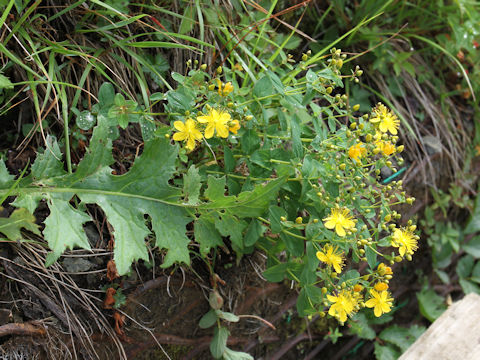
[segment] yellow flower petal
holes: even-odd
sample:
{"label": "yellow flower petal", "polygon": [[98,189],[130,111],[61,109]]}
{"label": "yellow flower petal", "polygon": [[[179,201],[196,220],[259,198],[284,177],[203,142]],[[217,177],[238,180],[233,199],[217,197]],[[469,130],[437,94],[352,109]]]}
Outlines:
{"label": "yellow flower petal", "polygon": [[185,124],[181,121],[176,121],[174,122],[174,126],[177,130],[181,131],[184,131],[185,129]]}

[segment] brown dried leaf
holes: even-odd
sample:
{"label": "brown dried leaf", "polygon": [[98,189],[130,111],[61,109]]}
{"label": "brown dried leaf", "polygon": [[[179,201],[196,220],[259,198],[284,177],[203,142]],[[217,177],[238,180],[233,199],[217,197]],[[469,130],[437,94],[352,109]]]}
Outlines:
{"label": "brown dried leaf", "polygon": [[109,260],[107,264],[107,279],[111,282],[115,279],[119,277],[119,274],[117,270],[116,265],[114,260]]}
{"label": "brown dried leaf", "polygon": [[106,294],[103,306],[105,310],[106,309],[112,309],[113,305],[115,304],[115,300],[114,295],[116,294],[116,290],[113,288],[111,287],[106,290]]}

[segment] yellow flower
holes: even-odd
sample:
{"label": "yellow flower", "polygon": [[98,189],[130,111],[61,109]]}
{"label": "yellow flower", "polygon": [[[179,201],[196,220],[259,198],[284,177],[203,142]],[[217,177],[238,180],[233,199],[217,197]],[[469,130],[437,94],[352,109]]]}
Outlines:
{"label": "yellow flower", "polygon": [[378,273],[382,276],[385,275],[392,275],[393,273],[392,269],[384,264],[385,263],[380,263],[377,268]]}
{"label": "yellow flower", "polygon": [[339,321],[344,322],[347,320],[347,316],[349,316],[354,313],[357,306],[358,305],[357,300],[351,292],[346,290],[342,290],[337,296],[327,295],[328,300],[332,303],[328,312],[330,316],[336,317]]}
{"label": "yellow flower", "polygon": [[392,304],[393,300],[390,296],[389,291],[384,291],[378,292],[371,288],[370,293],[372,297],[365,303],[365,307],[374,308],[374,313],[376,317],[380,317],[383,313],[387,313],[391,311]]}
{"label": "yellow flower", "polygon": [[380,140],[380,141],[375,142],[376,148],[377,149],[383,153],[384,155],[388,156],[394,153],[395,151],[395,147],[391,142],[387,141]]}
{"label": "yellow flower", "polygon": [[198,122],[207,124],[205,131],[205,138],[209,139],[213,137],[215,130],[217,135],[223,138],[227,138],[229,134],[228,129],[228,122],[230,121],[231,117],[229,113],[220,110],[218,111],[215,109],[211,109],[207,115],[197,117]]}
{"label": "yellow flower", "polygon": [[337,208],[332,208],[330,216],[323,219],[325,227],[329,229],[335,229],[336,233],[341,237],[344,237],[346,234],[346,230],[349,230],[355,227],[355,223],[349,213],[350,210],[345,208],[341,209]]}
{"label": "yellow flower", "polygon": [[189,150],[193,150],[195,147],[195,141],[202,139],[202,135],[200,131],[196,127],[196,122],[192,119],[187,119],[185,123],[181,121],[175,121],[174,126],[178,131],[173,136],[174,141],[186,141],[187,144],[186,147]]}
{"label": "yellow flower", "polygon": [[366,154],[367,150],[362,142],[360,142],[355,145],[350,147],[348,151],[348,153],[349,157],[355,161],[358,161],[359,159],[360,158]]}
{"label": "yellow flower", "polygon": [[375,123],[379,123],[379,128],[381,132],[385,133],[389,131],[391,134],[396,135],[399,127],[399,120],[395,114],[382,104],[380,102],[373,110],[372,118],[370,118],[370,122]]}
{"label": "yellow flower", "polygon": [[325,263],[329,266],[333,266],[335,272],[340,273],[344,262],[343,253],[338,251],[338,246],[332,247],[329,243],[323,247],[323,252],[319,251],[315,254],[319,260]]}
{"label": "yellow flower", "polygon": [[388,289],[389,288],[388,284],[383,282],[379,282],[374,285],[374,289],[377,291],[383,291]]}
{"label": "yellow flower", "polygon": [[233,68],[235,70],[239,71],[243,71],[243,68],[241,64],[237,63],[236,63]]}
{"label": "yellow flower", "polygon": [[392,238],[392,246],[399,248],[399,252],[401,256],[408,254],[413,255],[414,251],[418,250],[417,240],[413,232],[404,228],[399,229],[395,229]]}
{"label": "yellow flower", "polygon": [[218,89],[218,94],[221,96],[226,96],[231,93],[234,89],[233,85],[229,82],[222,84],[220,80],[217,79]]}
{"label": "yellow flower", "polygon": [[232,133],[236,135],[238,130],[239,130],[241,126],[240,125],[239,120],[234,120],[229,123],[229,127],[228,130]]}

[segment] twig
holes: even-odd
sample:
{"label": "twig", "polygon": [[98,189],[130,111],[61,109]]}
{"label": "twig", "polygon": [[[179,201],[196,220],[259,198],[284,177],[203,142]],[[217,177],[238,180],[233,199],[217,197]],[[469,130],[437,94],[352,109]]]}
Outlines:
{"label": "twig", "polygon": [[30,323],[11,323],[0,326],[0,337],[12,335],[40,336],[45,336],[46,332],[45,328],[34,325]]}

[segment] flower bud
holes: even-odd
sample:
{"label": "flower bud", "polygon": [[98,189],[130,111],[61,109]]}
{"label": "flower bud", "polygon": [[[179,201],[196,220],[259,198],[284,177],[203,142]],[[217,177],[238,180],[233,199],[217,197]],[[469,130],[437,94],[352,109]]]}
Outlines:
{"label": "flower bud", "polygon": [[396,152],[401,153],[404,149],[404,145],[399,145],[401,146],[396,147]]}
{"label": "flower bud", "polygon": [[220,74],[218,75],[222,74],[223,70],[222,66],[219,66],[216,70],[217,74]]}
{"label": "flower bud", "polygon": [[333,90],[333,88],[331,87],[327,87],[326,89],[326,93],[329,94],[331,94]]}
{"label": "flower bud", "polygon": [[253,115],[248,115],[244,118],[248,121],[249,121],[253,119]]}
{"label": "flower bud", "polygon": [[353,111],[358,111],[360,109],[360,105],[359,104],[355,104],[352,108]]}
{"label": "flower bud", "polygon": [[208,87],[209,90],[211,91],[215,90],[215,84],[210,84]]}
{"label": "flower bud", "polygon": [[210,293],[209,300],[210,307],[215,310],[218,310],[222,308],[224,300],[218,292],[218,291],[215,290]]}
{"label": "flower bud", "polygon": [[357,284],[353,287],[353,291],[356,292],[361,292],[363,290],[363,286],[359,284]]}
{"label": "flower bud", "polygon": [[201,70],[205,71],[207,68],[207,64],[202,64],[200,67]]}
{"label": "flower bud", "polygon": [[280,220],[284,222],[285,221],[287,221],[286,217],[282,216],[281,215]]}
{"label": "flower bud", "polygon": [[302,61],[307,61],[308,59],[308,55],[307,54],[303,54],[302,57]]}
{"label": "flower bud", "polygon": [[298,224],[302,224],[303,218],[301,217],[297,217],[295,220],[296,223]]}

